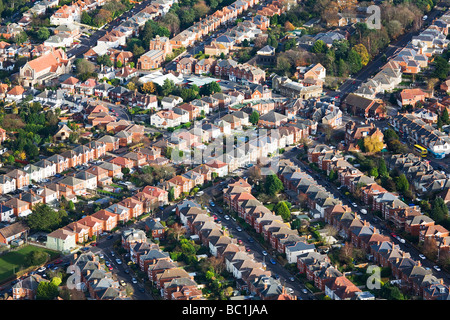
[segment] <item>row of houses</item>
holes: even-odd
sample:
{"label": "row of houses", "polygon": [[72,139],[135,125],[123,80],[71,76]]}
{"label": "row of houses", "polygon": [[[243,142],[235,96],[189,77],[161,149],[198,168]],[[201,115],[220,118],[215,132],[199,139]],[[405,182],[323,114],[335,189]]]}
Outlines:
{"label": "row of houses", "polygon": [[189,273],[177,265],[170,257],[169,253],[161,250],[158,245],[154,243],[148,238],[143,230],[135,229],[128,229],[122,232],[122,246],[129,252],[131,261],[137,265],[141,271],[145,274],[147,279],[151,281],[160,292],[162,298],[166,300],[204,300],[201,288],[194,279],[194,274]]}
{"label": "row of houses", "polygon": [[433,56],[441,54],[446,50],[449,42],[447,38],[450,21],[450,12],[447,12],[439,18],[434,20],[432,24],[418,35],[412,37],[411,41],[386,63],[376,75],[361,85],[354,93],[355,94],[371,99],[375,98],[377,94],[381,93],[390,92],[402,81],[402,74],[417,74],[427,67]]}
{"label": "row of houses", "polygon": [[449,135],[434,128],[432,124],[428,123],[421,118],[416,117],[414,114],[403,113],[399,113],[389,119],[389,123],[399,132],[402,137],[407,139],[410,142],[414,144],[419,144],[423,146],[436,158],[443,158],[450,154],[450,137]]}
{"label": "row of houses", "polygon": [[413,183],[416,190],[419,194],[440,192],[450,187],[450,178],[446,173],[439,170],[435,170],[429,163],[428,161],[418,156],[411,153],[406,154],[394,154],[389,157],[387,163],[388,169],[392,170],[397,169],[401,172],[404,173],[408,180]]}
{"label": "row of houses", "polygon": [[[307,266],[306,261],[312,260],[316,263],[322,255],[316,251],[315,244],[307,244],[307,239],[299,236],[297,231],[291,229],[289,223],[284,223],[281,217],[274,214],[251,194],[251,186],[245,180],[240,180],[229,184],[228,188],[224,189],[224,202],[235,212],[259,233],[263,234],[265,240],[279,253],[284,253],[289,263],[293,263],[297,265],[301,273],[305,273]],[[333,299],[344,299],[357,298],[356,293],[358,293],[358,299],[362,298],[361,291],[343,275],[333,267],[334,273],[331,273],[328,267],[332,267],[327,257],[329,266],[320,265],[322,272],[326,270],[327,279],[317,285],[320,278],[316,276],[316,279],[309,274],[306,278],[315,282],[317,287],[322,290]],[[281,165],[280,172],[284,171],[294,164],[287,162]],[[287,173],[279,173],[284,179],[287,189],[289,180]],[[308,265],[309,273],[313,274],[312,267]],[[306,177],[313,182],[312,177]],[[312,182],[311,186],[316,186]],[[325,285],[330,286],[325,289]]]}
{"label": "row of houses", "polygon": [[[176,205],[176,214],[179,216],[182,223],[191,236],[195,236],[202,245],[208,248],[211,255],[220,259],[225,266],[226,270],[231,273],[236,280],[238,290],[244,290],[254,296],[256,296],[262,300],[292,300],[295,298],[291,294],[287,293],[285,287],[281,285],[280,281],[272,277],[271,272],[266,270],[265,265],[254,258],[254,254],[247,252],[244,246],[238,244],[237,240],[230,237],[228,231],[222,228],[221,224],[216,222],[199,204],[193,201],[186,200]],[[235,183],[243,183],[239,181]]]}
{"label": "row of houses", "polygon": [[[129,221],[137,218],[156,209],[157,207],[168,204],[168,192],[157,187],[147,186],[134,195],[111,205],[104,209],[98,211],[91,215],[86,216],[59,229],[58,229],[47,235],[47,248],[58,251],[69,251],[75,249],[77,245],[82,244],[95,237],[99,237],[103,232],[110,232],[120,225]],[[157,234],[164,234],[157,230]]]}
{"label": "row of houses", "polygon": [[[337,205],[326,210],[325,221],[336,228],[341,236],[348,241],[346,245],[352,245],[357,248],[363,249],[367,256],[377,264],[382,267],[388,267],[392,270],[392,275],[399,283],[400,288],[417,296],[422,296],[425,300],[438,299],[448,300],[448,286],[444,284],[443,279],[438,278],[433,275],[431,270],[426,269],[422,266],[420,261],[416,261],[407,253],[401,250],[399,246],[392,242],[390,238],[379,233],[377,229],[354,213],[348,206]],[[327,266],[327,259],[322,257],[322,259],[315,259],[321,262],[311,263],[311,259],[299,259],[299,269],[309,274],[314,273],[319,276],[320,281],[327,283],[327,278],[322,275],[333,272],[324,273],[322,269],[316,267],[324,262]]]}
{"label": "row of houses", "polygon": [[[125,288],[120,286],[119,281],[114,280],[112,272],[108,270],[105,265],[101,262],[99,257],[91,252],[79,254],[75,253],[71,262],[72,267],[79,269],[80,282],[77,283],[77,290],[85,290],[91,299],[100,300],[128,300]],[[36,273],[27,277],[21,280],[13,286],[13,290],[11,299],[16,300],[35,300],[40,282],[51,282]]]}
{"label": "row of houses", "polygon": [[[331,170],[336,171],[341,186],[345,186],[348,190],[354,194],[357,189],[360,189],[361,200],[365,205],[369,205],[374,212],[380,212],[382,217],[393,224],[396,229],[404,231],[413,236],[418,238],[419,242],[429,244],[443,255],[450,250],[449,241],[449,232],[440,225],[435,225],[435,221],[426,215],[422,214],[420,208],[414,205],[409,205],[400,199],[398,195],[388,191],[377,183],[372,177],[368,177],[350,163],[337,151],[325,146],[312,148],[308,152],[308,157],[309,161],[318,164],[320,169],[327,171],[328,175]],[[410,156],[393,156],[390,160],[390,164],[391,168],[397,167],[400,168],[403,162],[407,168]]]}

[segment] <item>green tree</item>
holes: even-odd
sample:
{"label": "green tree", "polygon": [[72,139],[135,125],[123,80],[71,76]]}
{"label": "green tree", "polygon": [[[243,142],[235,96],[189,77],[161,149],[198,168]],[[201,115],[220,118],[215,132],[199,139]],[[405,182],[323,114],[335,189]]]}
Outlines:
{"label": "green tree", "polygon": [[447,125],[450,124],[450,120],[449,115],[447,108],[444,108],[443,112],[442,113],[441,117],[443,124]]}
{"label": "green tree", "polygon": [[353,49],[349,52],[347,61],[349,68],[350,73],[353,74],[357,73],[360,69],[361,71],[362,65],[361,58],[357,51],[356,51]]}
{"label": "green tree", "polygon": [[376,178],[379,176],[378,169],[376,167],[372,167],[374,168],[371,168],[369,172],[369,176]]}
{"label": "green tree", "polygon": [[174,187],[171,187],[168,192],[168,200],[170,201],[174,201],[175,199],[174,191]]}
{"label": "green tree", "polygon": [[37,231],[51,232],[57,228],[61,225],[62,219],[61,215],[56,211],[47,205],[42,203],[34,206],[31,214],[27,217],[27,221],[30,228]]}
{"label": "green tree", "polygon": [[431,218],[435,220],[437,222],[441,222],[448,218],[448,208],[442,198],[438,196],[439,197],[436,197],[432,203],[432,206],[430,214]]}
{"label": "green tree", "polygon": [[335,170],[331,170],[329,174],[329,180],[332,181],[336,180],[338,177]]}
{"label": "green tree", "polygon": [[44,27],[40,27],[36,34],[36,35],[39,40],[43,41],[47,40],[50,36],[50,32],[48,28]]}
{"label": "green tree", "polygon": [[381,157],[378,164],[378,173],[380,177],[388,177],[389,175],[386,165],[385,159],[382,157]]}
{"label": "green tree", "polygon": [[396,188],[398,191],[403,193],[409,190],[409,183],[405,175],[405,174],[402,173],[397,179],[396,184]]}
{"label": "green tree", "polygon": [[36,300],[52,300],[54,299],[59,295],[58,286],[51,282],[45,281],[41,281],[38,286],[36,292]]}
{"label": "green tree", "polygon": [[87,11],[83,11],[81,17],[81,23],[84,24],[88,25],[92,25],[92,19],[88,12]]}
{"label": "green tree", "polygon": [[323,40],[317,40],[314,44],[312,48],[312,52],[317,53],[325,53],[327,50],[327,46]]}
{"label": "green tree", "polygon": [[274,208],[275,213],[280,216],[282,217],[283,221],[287,222],[288,221],[289,221],[291,217],[291,213],[285,201],[281,201],[277,203],[277,204]]}
{"label": "green tree", "polygon": [[253,125],[257,125],[257,124],[259,121],[259,113],[255,110],[250,114],[249,119],[249,120]]}
{"label": "green tree", "polygon": [[267,176],[265,181],[264,188],[267,194],[273,196],[284,189],[284,187],[282,181],[274,174],[272,175]]}

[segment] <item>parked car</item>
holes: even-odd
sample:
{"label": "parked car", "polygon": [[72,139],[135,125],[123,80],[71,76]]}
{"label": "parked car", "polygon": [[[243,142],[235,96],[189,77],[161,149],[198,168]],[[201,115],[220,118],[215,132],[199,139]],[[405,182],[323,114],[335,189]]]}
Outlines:
{"label": "parked car", "polygon": [[434,269],[439,272],[441,271],[440,267],[439,267],[436,265],[432,267],[434,268]]}
{"label": "parked car", "polygon": [[423,254],[419,254],[419,257],[423,260],[427,259],[426,258]]}
{"label": "parked car", "polygon": [[122,261],[121,260],[117,258],[116,260],[117,264],[121,265],[122,263]]}
{"label": "parked car", "polygon": [[271,264],[275,265],[276,263],[276,261],[272,258],[271,257],[270,262]]}
{"label": "parked car", "polygon": [[263,250],[262,253],[265,257],[266,256],[268,255],[267,251]]}
{"label": "parked car", "polygon": [[120,283],[121,286],[125,286],[126,284],[124,280],[122,279],[121,278]]}
{"label": "parked car", "polygon": [[137,279],[133,277],[132,279],[132,283],[136,284],[137,283]]}

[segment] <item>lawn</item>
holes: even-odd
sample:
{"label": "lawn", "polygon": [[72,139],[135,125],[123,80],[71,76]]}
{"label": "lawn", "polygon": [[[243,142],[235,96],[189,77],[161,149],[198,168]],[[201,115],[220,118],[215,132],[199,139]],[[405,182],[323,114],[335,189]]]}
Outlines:
{"label": "lawn", "polygon": [[50,254],[50,260],[54,259],[60,254],[54,251],[30,245],[27,245],[18,250],[10,252],[0,256],[0,283],[6,280],[11,277],[16,273],[22,268],[25,269],[25,258],[28,253],[32,251],[44,251]]}

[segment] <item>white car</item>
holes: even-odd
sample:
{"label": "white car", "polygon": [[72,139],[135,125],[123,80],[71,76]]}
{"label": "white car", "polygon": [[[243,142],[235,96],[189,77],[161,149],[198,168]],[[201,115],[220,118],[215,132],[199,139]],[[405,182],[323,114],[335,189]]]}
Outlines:
{"label": "white car", "polygon": [[230,220],[230,217],[227,215],[225,215],[224,218],[226,220]]}
{"label": "white car", "polygon": [[132,278],[132,283],[136,284],[137,283],[137,279],[136,278]]}
{"label": "white car", "polygon": [[439,272],[442,270],[436,265],[432,267],[437,271]]}
{"label": "white car", "polygon": [[357,207],[357,204],[353,202],[351,203],[353,207]]}
{"label": "white car", "polygon": [[426,258],[423,254],[419,254],[419,257],[423,260],[427,259]]}
{"label": "white car", "polygon": [[42,267],[38,269],[37,272],[44,272],[46,269],[46,267]]}
{"label": "white car", "polygon": [[121,265],[122,263],[123,262],[119,259],[116,259],[117,264]]}

